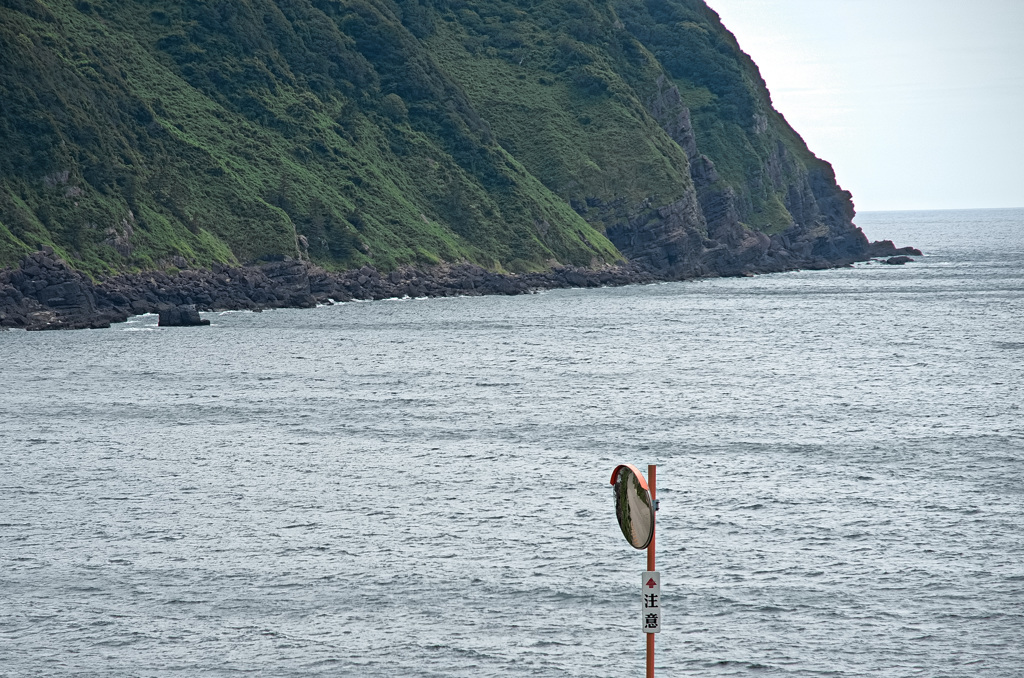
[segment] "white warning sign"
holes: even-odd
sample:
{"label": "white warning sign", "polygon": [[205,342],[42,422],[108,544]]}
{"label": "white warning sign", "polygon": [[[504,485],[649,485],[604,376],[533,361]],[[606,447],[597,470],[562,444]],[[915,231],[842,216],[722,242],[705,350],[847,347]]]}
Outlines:
{"label": "white warning sign", "polygon": [[661,608],[660,573],[656,571],[643,572],[642,587],[642,628],[645,633],[659,633],[661,629]]}

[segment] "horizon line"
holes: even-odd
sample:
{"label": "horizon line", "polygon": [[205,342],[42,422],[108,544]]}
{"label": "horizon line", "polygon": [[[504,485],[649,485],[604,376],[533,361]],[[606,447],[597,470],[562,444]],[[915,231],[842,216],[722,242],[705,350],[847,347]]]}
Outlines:
{"label": "horizon line", "polygon": [[910,212],[969,211],[992,210],[1024,210],[1024,205],[1020,206],[1002,207],[967,207],[945,208],[909,208],[887,209],[857,209],[855,216],[860,214],[888,212]]}

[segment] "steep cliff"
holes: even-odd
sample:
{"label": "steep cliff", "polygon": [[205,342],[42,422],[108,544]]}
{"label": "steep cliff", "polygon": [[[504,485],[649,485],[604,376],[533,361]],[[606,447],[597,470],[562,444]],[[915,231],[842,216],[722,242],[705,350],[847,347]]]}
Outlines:
{"label": "steep cliff", "polygon": [[479,0],[255,0],[172,3],[161,0],[1,0],[0,22],[0,267],[16,265],[27,253],[44,247],[90,277],[151,270],[206,269],[293,258],[333,271],[464,262],[498,272],[522,273],[566,265],[594,268],[624,262],[665,279],[840,265],[867,256],[867,241],[852,223],[853,207],[828,164],[814,156],[776,110],[756,67],[702,0]]}

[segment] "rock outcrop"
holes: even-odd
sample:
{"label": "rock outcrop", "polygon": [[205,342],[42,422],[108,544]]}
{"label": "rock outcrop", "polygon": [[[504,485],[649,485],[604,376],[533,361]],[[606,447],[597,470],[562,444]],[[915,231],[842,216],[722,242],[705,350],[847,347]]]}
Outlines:
{"label": "rock outcrop", "polygon": [[896,248],[892,240],[873,241],[868,245],[867,253],[870,258],[878,258],[900,256],[924,256],[920,250],[913,247],[909,247]]}
{"label": "rock outcrop", "polygon": [[210,320],[202,318],[194,306],[183,305],[185,306],[169,307],[160,310],[158,314],[158,326],[165,327],[174,327],[203,326],[210,325]]}
{"label": "rock outcrop", "polygon": [[109,327],[111,323],[124,321],[130,314],[130,310],[117,308],[101,295],[90,279],[70,267],[48,247],[23,257],[18,268],[0,272],[0,327],[20,327],[28,329],[76,329]]}

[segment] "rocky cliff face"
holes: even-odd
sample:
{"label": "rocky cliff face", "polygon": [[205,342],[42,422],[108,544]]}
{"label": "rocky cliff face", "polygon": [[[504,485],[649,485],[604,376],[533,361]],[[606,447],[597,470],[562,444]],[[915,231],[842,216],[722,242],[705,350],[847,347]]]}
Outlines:
{"label": "rocky cliff face", "polygon": [[[595,197],[575,206],[583,217],[607,224],[605,234],[628,259],[668,278],[688,278],[713,275],[733,275],[841,265],[865,259],[869,242],[852,221],[854,214],[850,195],[838,187],[828,165],[808,169],[797,162],[783,143],[777,141],[771,154],[761,162],[758,173],[770,178],[770,189],[783,195],[790,223],[770,235],[743,224],[736,190],[720,176],[712,159],[699,150],[698,137],[678,87],[661,74],[656,81],[657,89],[647,104],[647,111],[685,154],[689,183],[683,186],[682,195],[671,203],[658,205],[653,196],[636,205],[624,215],[619,204],[608,204]],[[755,129],[757,134],[770,134],[766,126]]]}
{"label": "rocky cliff face", "polygon": [[[106,308],[128,313],[134,307],[99,297],[77,270],[103,280],[187,269],[216,287],[214,271],[249,267],[257,277],[281,278],[272,268],[285,258],[304,270],[388,272],[466,264],[513,281],[514,275],[586,268],[668,279],[842,265],[868,256],[867,241],[855,225],[851,195],[838,187],[830,165],[815,157],[777,112],[755,66],[703,0],[518,1],[316,0],[204,3],[20,0],[0,6],[0,143],[0,266],[8,266],[5,299],[52,309],[59,298],[100,318]],[[23,257],[44,248],[68,264],[46,269],[34,279]],[[180,301],[210,308],[227,305],[186,294]],[[23,276],[46,286],[25,293]],[[129,301],[155,307],[141,291]]]}
{"label": "rocky cliff face", "polygon": [[[759,181],[759,175],[769,177],[771,190],[782,194],[791,223],[769,236],[742,223],[736,190],[720,176],[712,159],[700,151],[689,108],[685,104],[677,86],[662,75],[657,78],[657,93],[648,101],[647,110],[665,132],[685,153],[692,187],[687,186],[682,197],[672,203],[655,208],[647,201],[633,214],[607,228],[607,236],[631,261],[640,262],[657,271],[680,278],[833,266],[866,259],[868,241],[861,231],[852,224],[854,212],[850,194],[839,189],[829,166],[808,169],[799,164],[781,141],[776,142],[770,155],[762,160],[751,183]],[[767,124],[756,125],[754,134],[769,135]]]}

